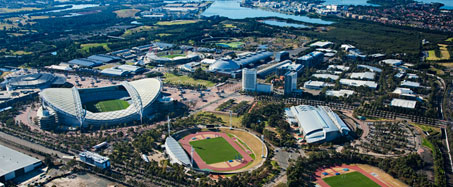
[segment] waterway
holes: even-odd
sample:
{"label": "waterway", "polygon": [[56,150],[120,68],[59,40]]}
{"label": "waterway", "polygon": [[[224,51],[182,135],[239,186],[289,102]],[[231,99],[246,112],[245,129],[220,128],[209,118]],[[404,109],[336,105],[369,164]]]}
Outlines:
{"label": "waterway", "polygon": [[259,9],[243,7],[240,6],[240,1],[236,0],[223,1],[217,0],[206,10],[201,14],[208,17],[213,16],[219,16],[226,17],[232,19],[243,19],[247,18],[268,17],[277,17],[285,19],[290,19],[303,22],[317,24],[326,24],[324,25],[332,24],[333,22],[320,19],[316,18],[310,18],[306,16],[301,16],[291,15],[275,12]]}
{"label": "waterway", "polygon": [[290,23],[282,21],[272,20],[265,20],[261,22],[263,23],[274,26],[285,27],[304,28],[308,28],[308,26],[301,24]]}

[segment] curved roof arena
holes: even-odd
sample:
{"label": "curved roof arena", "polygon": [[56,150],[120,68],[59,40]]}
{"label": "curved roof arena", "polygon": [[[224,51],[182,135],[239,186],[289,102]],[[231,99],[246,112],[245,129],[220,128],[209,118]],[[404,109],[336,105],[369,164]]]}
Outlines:
{"label": "curved roof arena", "polygon": [[[89,124],[102,124],[121,123],[137,119],[142,119],[143,111],[155,101],[160,94],[162,83],[157,79],[142,79],[130,82],[123,82],[119,85],[97,88],[93,88],[77,89],[76,87],[70,88],[51,88],[43,90],[40,95],[44,104],[57,112],[71,118],[73,122],[76,118],[79,124],[84,124],[85,120]],[[126,109],[106,112],[99,112],[95,113],[84,109],[82,106],[82,100],[86,100],[80,95],[83,95],[89,99],[93,100],[92,97],[104,92],[114,94],[110,89],[123,86],[130,98],[130,104]],[[109,97],[107,94],[106,96],[98,95],[101,97]]]}

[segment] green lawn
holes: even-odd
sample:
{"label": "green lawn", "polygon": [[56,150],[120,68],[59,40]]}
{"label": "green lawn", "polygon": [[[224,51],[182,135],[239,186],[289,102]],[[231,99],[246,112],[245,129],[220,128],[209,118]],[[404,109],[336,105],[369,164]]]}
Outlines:
{"label": "green lawn", "polygon": [[107,100],[103,101],[86,103],[85,107],[88,111],[95,112],[106,112],[119,110],[126,109],[129,105],[130,104],[126,101],[122,100]]}
{"label": "green lawn", "polygon": [[186,55],[182,54],[169,54],[171,55],[160,56],[163,58],[170,58],[171,59],[177,57],[182,57]]}
{"label": "green lawn", "polygon": [[81,44],[81,50],[84,52],[89,52],[89,49],[95,47],[103,47],[106,51],[110,51],[110,48],[108,47],[108,43],[87,43],[85,44]]}
{"label": "green lawn", "polygon": [[164,82],[169,84],[180,85],[178,84],[185,85],[190,85],[194,86],[198,85],[202,85],[206,87],[211,87],[215,85],[213,82],[205,80],[197,80],[185,75],[181,76],[176,75],[171,73],[167,73],[164,76],[165,78]]}
{"label": "green lawn", "polygon": [[332,187],[345,187],[343,186],[352,187],[379,187],[379,185],[359,172],[350,172],[352,173],[343,174],[336,176],[326,178],[322,178],[326,183]]}
{"label": "green lawn", "polygon": [[422,145],[427,147],[431,149],[432,150],[434,150],[434,146],[433,145],[430,141],[425,138],[423,138],[422,141]]}
{"label": "green lawn", "polygon": [[220,137],[216,138],[206,139],[203,140],[195,141],[190,142],[190,143],[194,148],[195,150],[200,156],[207,164],[211,164],[230,160],[234,160],[239,154],[224,138]]}
{"label": "green lawn", "polygon": [[173,21],[160,21],[155,24],[157,25],[164,26],[173,25],[177,25],[190,24],[198,22],[198,20],[177,20]]}

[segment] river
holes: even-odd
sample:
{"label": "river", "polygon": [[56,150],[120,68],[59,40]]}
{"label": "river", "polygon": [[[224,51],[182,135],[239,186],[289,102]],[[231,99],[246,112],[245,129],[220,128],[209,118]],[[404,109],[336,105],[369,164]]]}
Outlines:
{"label": "river", "polygon": [[231,19],[243,19],[247,18],[266,17],[277,17],[286,19],[290,19],[303,22],[317,24],[326,24],[324,25],[332,24],[333,22],[320,19],[316,18],[310,18],[306,16],[301,16],[291,15],[259,9],[243,7],[240,6],[240,1],[236,0],[224,1],[216,1],[206,10],[201,14],[208,17],[213,16],[218,16],[227,17]]}

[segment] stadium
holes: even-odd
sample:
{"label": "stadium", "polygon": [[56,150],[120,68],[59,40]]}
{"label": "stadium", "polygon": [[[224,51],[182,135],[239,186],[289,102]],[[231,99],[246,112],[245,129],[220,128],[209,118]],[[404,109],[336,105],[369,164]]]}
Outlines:
{"label": "stadium", "polygon": [[267,149],[263,142],[257,137],[249,132],[238,129],[221,128],[215,129],[200,129],[196,128],[181,131],[171,136],[167,137],[165,144],[166,152],[170,159],[171,163],[177,163],[201,172],[216,174],[227,174],[238,173],[253,170],[261,166],[267,156]]}
{"label": "stadium", "polygon": [[142,79],[130,82],[123,82],[118,85],[99,88],[93,88],[77,89],[76,87],[70,88],[51,88],[43,90],[40,94],[43,109],[55,114],[58,123],[67,126],[75,127],[79,126],[81,127],[106,125],[106,126],[125,123],[142,119],[152,112],[152,105],[160,96],[162,84],[159,79]]}
{"label": "stadium", "polygon": [[44,89],[50,87],[54,85],[62,85],[66,82],[66,78],[47,73],[35,73],[31,74],[28,74],[16,76],[12,76],[8,77],[5,81],[1,83],[2,87],[6,87],[11,90],[20,89]]}

